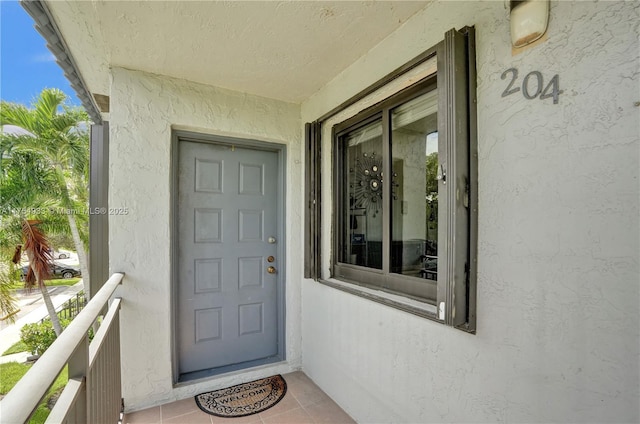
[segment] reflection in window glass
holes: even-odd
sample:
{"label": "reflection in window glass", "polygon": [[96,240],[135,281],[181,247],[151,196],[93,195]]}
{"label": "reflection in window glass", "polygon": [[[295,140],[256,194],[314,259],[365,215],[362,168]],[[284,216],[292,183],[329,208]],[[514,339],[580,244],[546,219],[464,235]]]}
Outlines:
{"label": "reflection in window glass", "polygon": [[383,213],[382,209],[383,189],[382,146],[382,125],[379,120],[346,134],[343,138],[344,154],[344,175],[347,180],[345,197],[344,220],[342,239],[342,262],[350,264],[382,269],[382,255]]}
{"label": "reflection in window glass", "polygon": [[437,90],[433,90],[394,109],[391,113],[392,132],[391,137],[393,191],[391,205],[392,222],[391,227],[392,238],[391,251],[391,272],[437,281],[438,201],[438,145],[437,112]]}

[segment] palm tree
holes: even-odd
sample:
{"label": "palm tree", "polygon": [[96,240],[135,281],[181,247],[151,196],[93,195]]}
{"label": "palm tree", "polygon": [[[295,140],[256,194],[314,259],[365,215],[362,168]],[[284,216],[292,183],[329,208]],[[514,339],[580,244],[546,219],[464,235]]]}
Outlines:
{"label": "palm tree", "polygon": [[[87,239],[87,231],[88,215],[79,212],[88,211],[86,197],[88,182],[89,145],[88,134],[85,126],[89,119],[87,114],[79,108],[68,107],[65,103],[67,97],[60,89],[45,89],[33,103],[30,109],[22,105],[4,102],[0,106],[0,125],[13,125],[25,130],[22,134],[4,135],[4,154],[12,155],[18,152],[37,154],[52,169],[56,187],[55,194],[60,206],[64,209],[70,232],[77,252],[85,287],[90,286],[86,249],[83,240]],[[82,226],[79,226],[76,217],[80,219]]]}
{"label": "palm tree", "polygon": [[8,320],[11,322],[15,322],[15,315],[19,310],[15,303],[15,299],[12,293],[13,280],[10,276],[10,272],[5,268],[0,269],[0,318],[3,320]]}
{"label": "palm tree", "polygon": [[[53,204],[50,198],[56,194],[57,186],[56,176],[38,154],[16,151],[9,155],[3,153],[6,146],[0,142],[0,196],[3,208],[0,218],[0,251],[4,256],[11,256],[10,274],[16,275],[15,265],[19,264],[22,251],[26,251],[30,266],[25,278],[27,288],[37,285],[41,292],[55,331],[58,336],[62,329],[54,307],[44,283],[49,277],[51,256],[50,247],[43,230],[54,233],[64,231],[66,223],[62,215],[50,213],[50,208]],[[3,303],[7,303],[6,297]]]}
{"label": "palm tree", "polygon": [[[44,234],[38,226],[42,221],[34,220],[22,219],[22,235],[24,243],[24,248],[27,254],[30,266],[25,278],[26,287],[32,287],[35,283],[41,291],[48,312],[56,335],[59,336],[62,332],[62,327],[53,304],[44,283],[45,280],[50,278],[50,269],[49,265],[52,259],[51,250],[47,240]],[[19,263],[21,246],[16,251],[16,256],[14,256],[14,263]]]}

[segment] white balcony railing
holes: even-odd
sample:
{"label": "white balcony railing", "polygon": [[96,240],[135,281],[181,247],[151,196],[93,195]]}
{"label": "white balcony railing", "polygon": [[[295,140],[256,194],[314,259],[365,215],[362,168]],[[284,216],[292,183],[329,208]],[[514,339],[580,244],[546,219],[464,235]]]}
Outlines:
{"label": "white balcony railing", "polygon": [[86,306],[0,403],[0,421],[4,424],[21,424],[27,422],[58,375],[67,364],[69,380],[46,421],[48,423],[117,423],[120,417],[121,407],[120,331],[119,316],[121,298],[113,299],[93,340],[89,343],[88,332],[111,298],[115,290],[124,277],[124,273],[114,273]]}

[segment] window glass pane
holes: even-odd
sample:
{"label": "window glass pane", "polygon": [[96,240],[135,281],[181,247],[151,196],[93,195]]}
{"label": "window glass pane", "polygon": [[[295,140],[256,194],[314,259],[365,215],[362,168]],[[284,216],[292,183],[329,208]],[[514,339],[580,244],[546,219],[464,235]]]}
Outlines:
{"label": "window glass pane", "polygon": [[391,136],[392,166],[392,192],[391,211],[392,217],[391,272],[437,281],[438,207],[438,139],[437,116],[437,90],[433,90],[392,110],[391,117],[392,132]]}
{"label": "window glass pane", "polygon": [[344,147],[344,180],[345,186],[344,211],[342,236],[342,262],[357,265],[380,269],[382,268],[382,254],[383,212],[382,208],[384,172],[382,166],[382,126],[381,121],[377,121],[346,134],[342,140]]}

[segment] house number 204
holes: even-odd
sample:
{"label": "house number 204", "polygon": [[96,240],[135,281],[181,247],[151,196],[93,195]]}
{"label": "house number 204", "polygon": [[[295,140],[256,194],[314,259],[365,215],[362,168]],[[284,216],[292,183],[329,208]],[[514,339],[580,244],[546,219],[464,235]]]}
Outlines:
{"label": "house number 204", "polygon": [[531,100],[538,98],[542,100],[552,97],[554,105],[558,103],[558,97],[563,91],[559,89],[559,78],[558,74],[554,75],[545,87],[543,75],[538,71],[534,71],[530,72],[523,78],[521,87],[517,87],[518,71],[516,68],[511,68],[504,71],[501,76],[501,79],[504,80],[511,77],[509,84],[503,92],[501,97],[505,97],[520,91],[526,99]]}

